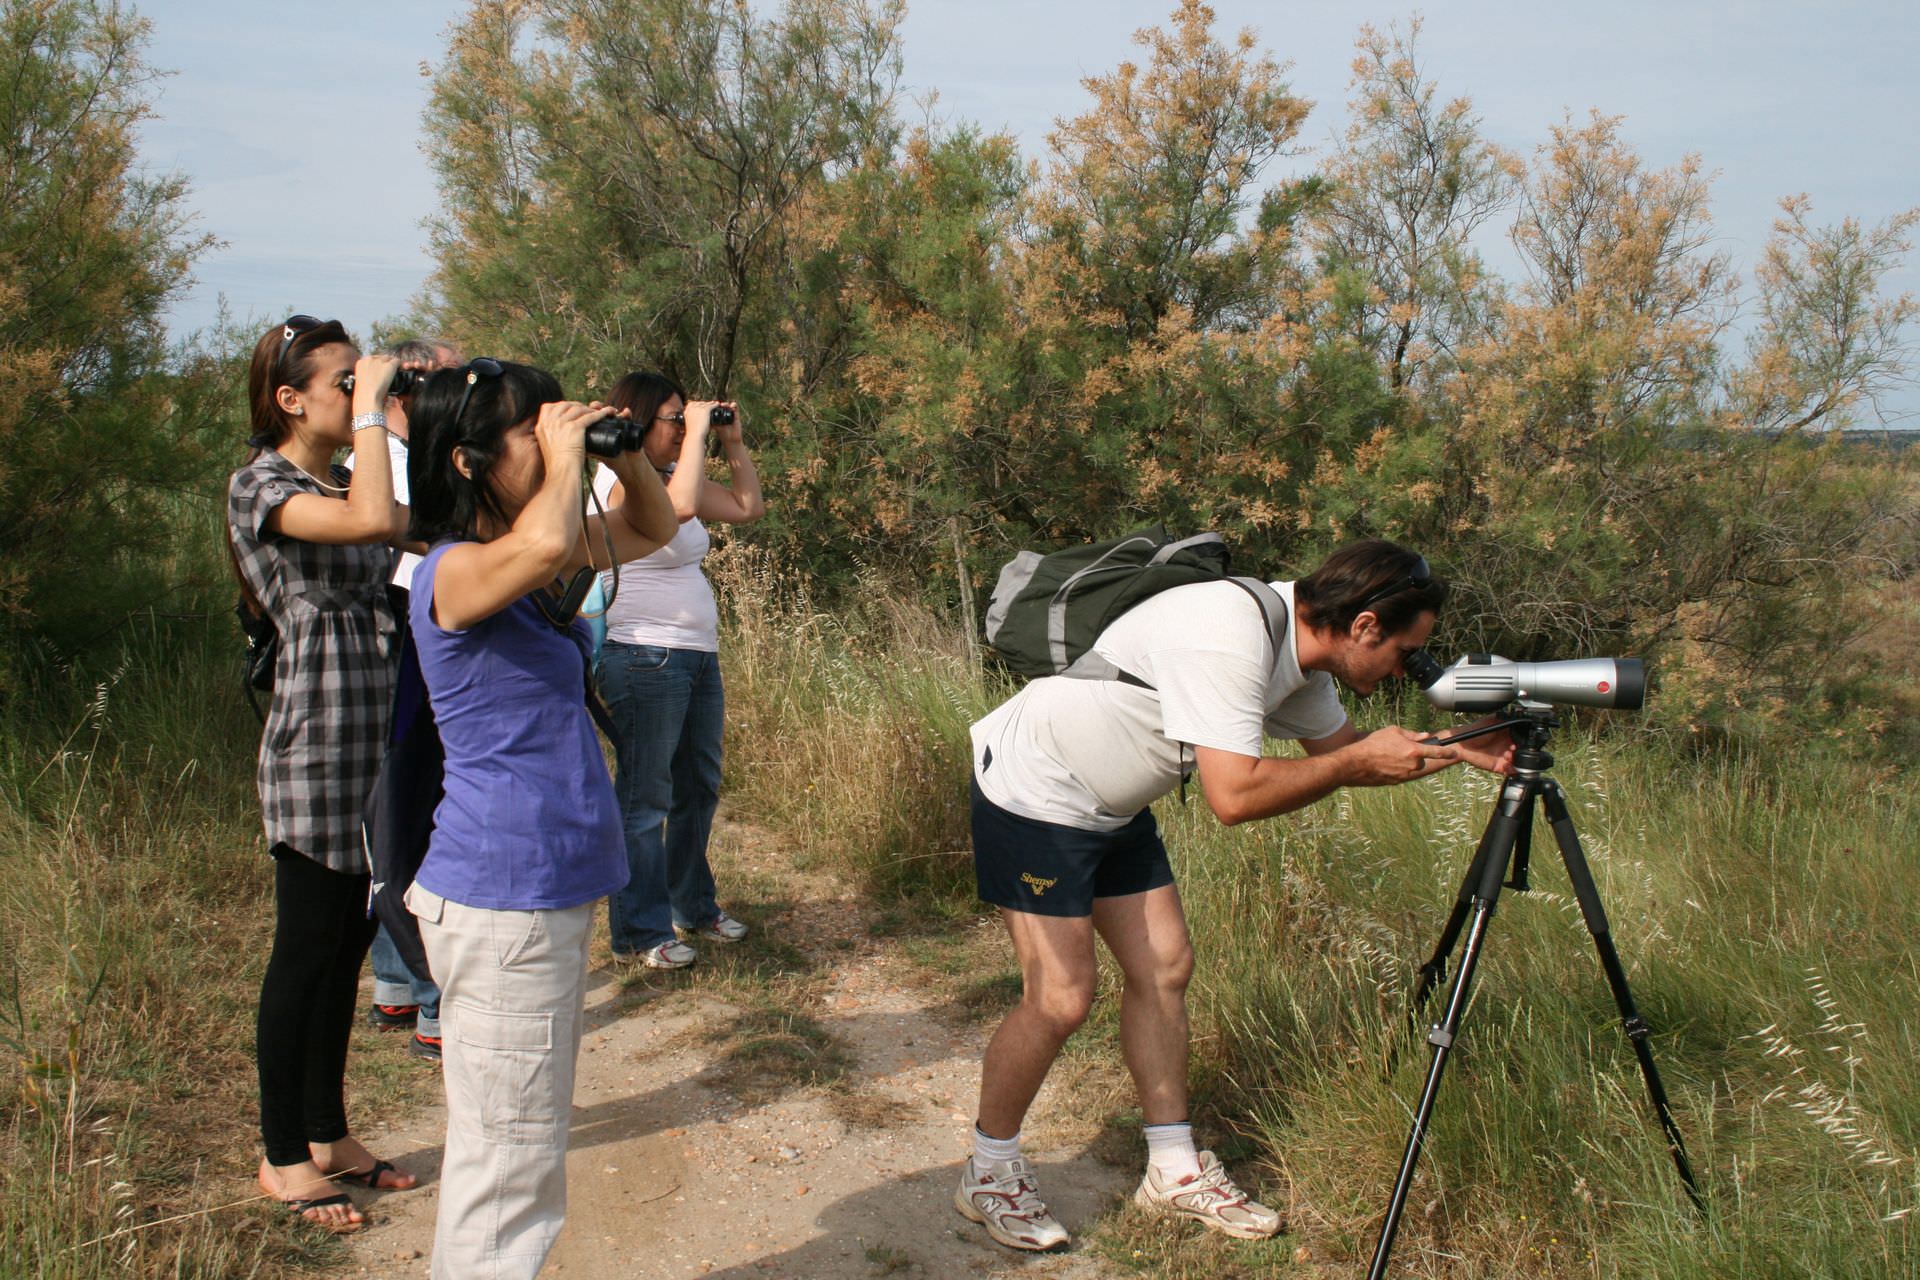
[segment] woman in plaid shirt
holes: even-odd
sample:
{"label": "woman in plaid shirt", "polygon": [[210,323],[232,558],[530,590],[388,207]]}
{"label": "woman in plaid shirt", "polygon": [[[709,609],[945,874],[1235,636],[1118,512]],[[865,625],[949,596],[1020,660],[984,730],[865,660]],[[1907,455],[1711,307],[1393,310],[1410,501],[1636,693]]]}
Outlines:
{"label": "woman in plaid shirt", "polygon": [[[276,934],[261,993],[256,1041],[265,1157],[257,1173],[261,1187],[295,1212],[332,1231],[355,1231],[365,1220],[337,1184],[345,1180],[373,1189],[408,1189],[416,1179],[373,1156],[349,1131],[342,1085],[360,968],[375,928],[365,913],[370,883],[358,825],[382,755],[396,662],[395,621],[384,589],[408,513],[396,504],[384,420],[387,390],[399,365],[386,357],[361,357],[340,323],[297,315],[261,335],[249,372],[253,458],[231,477],[228,493],[229,545],[247,597],[274,622],[279,639],[272,703],[263,732],[257,777],[266,836],[275,864]],[[354,448],[352,472],[331,466],[338,449]]]}

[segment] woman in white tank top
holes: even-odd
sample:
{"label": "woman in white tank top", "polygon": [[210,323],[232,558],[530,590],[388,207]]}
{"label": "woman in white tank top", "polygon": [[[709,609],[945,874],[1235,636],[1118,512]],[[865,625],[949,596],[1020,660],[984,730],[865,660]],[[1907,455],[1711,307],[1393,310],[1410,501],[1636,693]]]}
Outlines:
{"label": "woman in white tank top", "polygon": [[[658,373],[631,373],[617,382],[608,400],[648,427],[643,451],[664,476],[680,525],[679,535],[652,555],[621,565],[617,596],[607,614],[608,632],[598,669],[598,685],[616,724],[616,787],[624,823],[630,882],[608,902],[613,953],[658,968],[683,968],[698,955],[679,935],[698,941],[737,942],[748,930],[719,907],[707,849],[721,773],[724,696],[717,650],[717,607],[700,563],[710,546],[704,522],[747,523],[765,514],[759,479],[744,443],[737,407],[730,402],[688,401],[680,386]],[[731,482],[723,485],[706,477],[708,434],[719,437]],[[616,485],[604,467],[595,487],[608,499]]]}

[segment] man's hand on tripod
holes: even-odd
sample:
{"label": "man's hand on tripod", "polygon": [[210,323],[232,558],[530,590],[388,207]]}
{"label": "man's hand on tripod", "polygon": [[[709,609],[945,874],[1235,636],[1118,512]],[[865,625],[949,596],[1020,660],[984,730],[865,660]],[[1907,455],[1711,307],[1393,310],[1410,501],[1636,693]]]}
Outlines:
{"label": "man's hand on tripod", "polygon": [[1375,786],[1393,785],[1432,775],[1467,757],[1467,749],[1461,745],[1442,746],[1434,744],[1423,735],[1398,726],[1389,726],[1369,733],[1341,749],[1345,762],[1346,782],[1350,785]]}
{"label": "man's hand on tripod", "polygon": [[[1476,737],[1455,744],[1454,749],[1459,752],[1459,759],[1486,771],[1502,775],[1510,774],[1515,749],[1510,730],[1503,729],[1498,732]],[[1483,725],[1497,723],[1503,718],[1498,715],[1489,715],[1464,728],[1469,732]]]}

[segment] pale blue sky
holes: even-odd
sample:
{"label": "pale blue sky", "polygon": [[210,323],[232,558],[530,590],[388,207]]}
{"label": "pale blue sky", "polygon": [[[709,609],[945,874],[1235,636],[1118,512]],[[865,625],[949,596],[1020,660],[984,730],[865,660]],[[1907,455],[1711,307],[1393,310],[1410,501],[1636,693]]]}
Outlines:
{"label": "pale blue sky", "polygon": [[[1617,0],[1607,5],[1471,0],[1443,3],[1218,0],[1221,29],[1255,28],[1264,47],[1290,63],[1293,90],[1316,103],[1300,139],[1307,153],[1283,164],[1303,170],[1343,127],[1353,39],[1362,21],[1380,26],[1424,12],[1423,57],[1444,94],[1471,96],[1493,141],[1529,153],[1566,111],[1625,115],[1625,134],[1650,165],[1668,165],[1696,151],[1715,172],[1714,212],[1721,245],[1747,275],[1784,194],[1809,192],[1821,223],[1850,215],[1875,222],[1920,202],[1920,7],[1907,0],[1825,3]],[[337,0],[325,8],[218,0],[148,0],[153,66],[178,73],[158,85],[157,116],[142,134],[146,163],[186,174],[200,227],[226,243],[200,261],[196,285],[172,316],[181,331],[209,323],[222,294],[235,315],[270,322],[292,309],[342,317],[355,330],[404,311],[430,267],[424,222],[437,202],[418,127],[428,88],[420,64],[440,61],[446,28],[466,7],[448,0]],[[1053,120],[1085,108],[1081,77],[1102,74],[1135,53],[1131,32],[1167,20],[1172,0],[919,0],[905,20],[902,115],[918,118],[913,100],[937,91],[939,116],[1012,131],[1028,156],[1042,155]],[[1920,292],[1920,257],[1909,257],[1896,287]],[[1920,395],[1909,390],[1893,408],[1920,410]]]}

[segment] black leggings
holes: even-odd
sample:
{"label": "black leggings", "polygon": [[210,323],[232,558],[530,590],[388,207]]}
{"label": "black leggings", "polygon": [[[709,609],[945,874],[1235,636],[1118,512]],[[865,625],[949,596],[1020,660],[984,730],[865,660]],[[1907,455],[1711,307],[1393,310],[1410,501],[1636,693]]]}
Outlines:
{"label": "black leggings", "polygon": [[261,1125],[268,1162],[287,1166],[311,1159],[308,1144],[334,1142],[348,1135],[344,1101],[345,1061],[355,1013],[360,969],[376,928],[366,913],[370,877],[333,871],[281,844],[273,847],[277,917],[274,943],[261,990],[256,1047],[261,1100]]}

